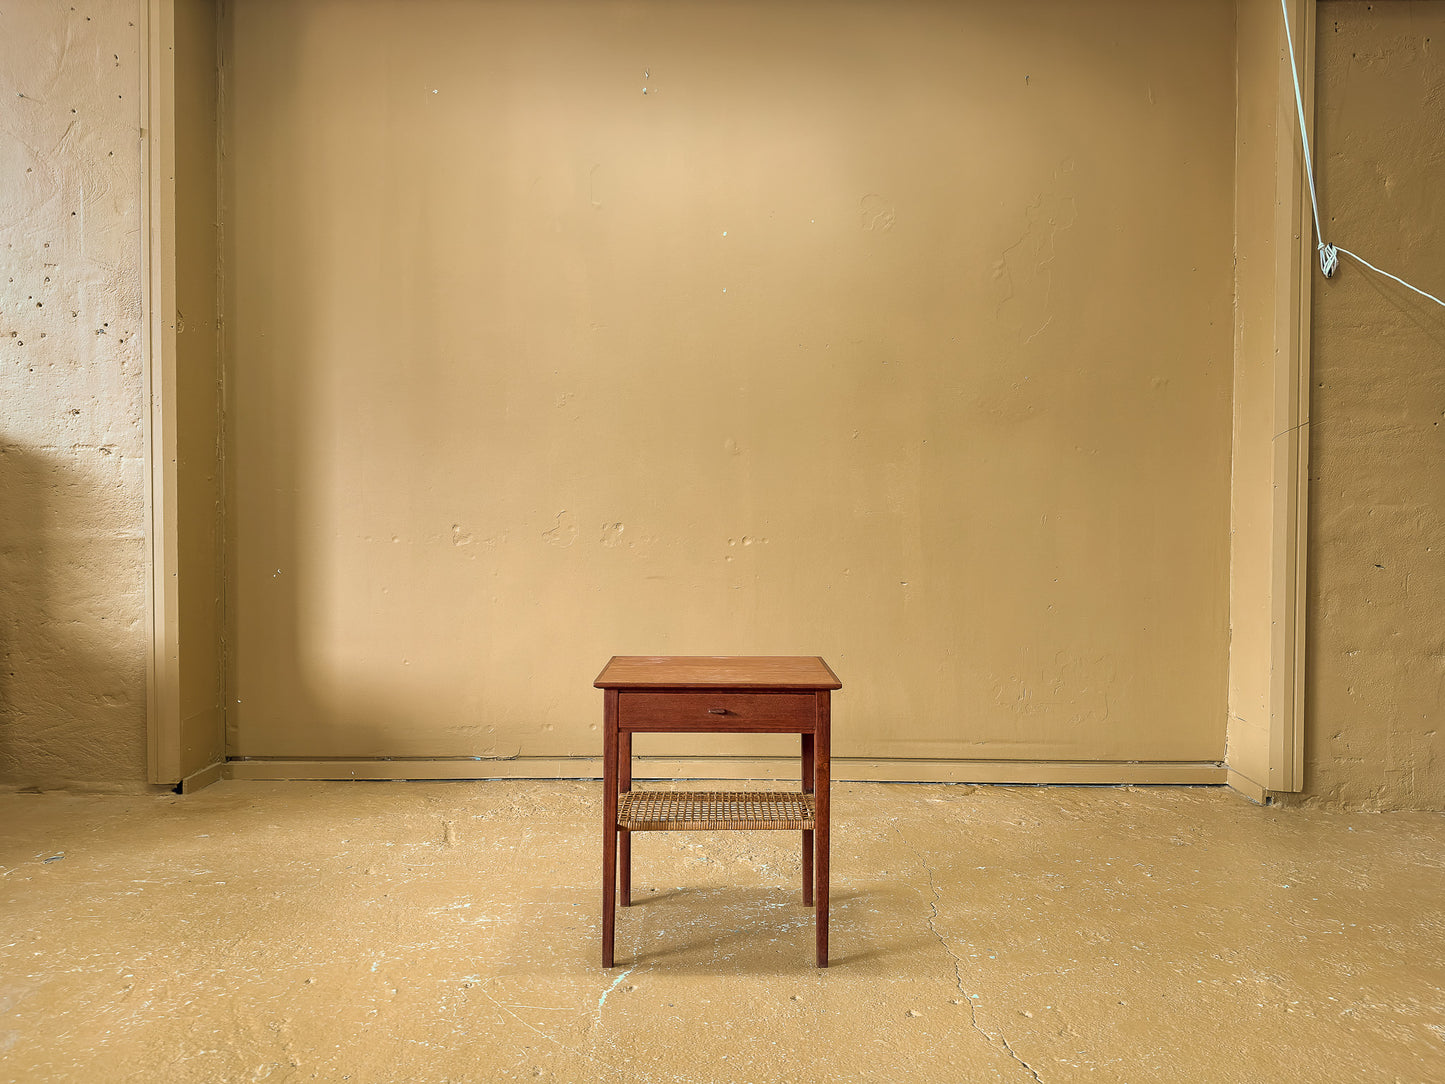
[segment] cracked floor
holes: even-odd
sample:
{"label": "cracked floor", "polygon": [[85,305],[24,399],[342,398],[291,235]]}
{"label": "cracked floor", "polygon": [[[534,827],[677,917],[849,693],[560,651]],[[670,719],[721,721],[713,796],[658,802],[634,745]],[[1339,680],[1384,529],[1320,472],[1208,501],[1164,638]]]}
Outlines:
{"label": "cracked floor", "polygon": [[942,1082],[1445,1081],[1445,816],[1259,808],[1222,789],[834,785],[832,968],[812,968],[812,913],[801,905],[795,833],[641,834],[634,837],[634,908],[619,910],[616,969],[599,968],[599,784],[511,781],[442,783],[222,783],[189,797],[0,794],[0,1081],[593,1081],[938,1081]]}

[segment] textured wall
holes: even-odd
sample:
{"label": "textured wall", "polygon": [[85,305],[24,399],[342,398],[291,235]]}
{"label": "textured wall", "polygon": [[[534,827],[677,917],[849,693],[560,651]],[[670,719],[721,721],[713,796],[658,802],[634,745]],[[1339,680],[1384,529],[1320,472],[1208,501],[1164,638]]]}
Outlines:
{"label": "textured wall", "polygon": [[27,2],[0,6],[0,397],[0,785],[141,784],[145,775],[145,628],[141,361],[139,3],[114,1],[81,5]]}
{"label": "textured wall", "polygon": [[[1307,682],[1306,792],[1322,802],[1382,808],[1445,808],[1445,754],[1439,733],[1445,672],[1445,341],[1445,311],[1346,259],[1333,282],[1316,281],[1314,296],[1314,372]],[[1321,200],[1328,238],[1436,294],[1445,293],[1445,204],[1440,183],[1445,164],[1445,3],[1326,3],[1319,6],[1317,132]]]}

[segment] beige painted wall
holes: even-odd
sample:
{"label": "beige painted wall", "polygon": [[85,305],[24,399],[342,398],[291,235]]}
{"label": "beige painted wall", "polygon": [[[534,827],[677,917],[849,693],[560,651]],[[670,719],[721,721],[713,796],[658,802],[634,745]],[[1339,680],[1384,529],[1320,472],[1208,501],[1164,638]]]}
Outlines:
{"label": "beige painted wall", "polygon": [[67,4],[23,3],[0,7],[0,532],[0,786],[105,786],[145,779],[145,623],[141,398],[140,184],[137,3],[113,2],[74,8]]}
{"label": "beige painted wall", "polygon": [[596,4],[286,3],[246,0],[230,29],[226,175],[231,753],[249,756],[596,754],[594,674],[610,653],[823,653],[843,677],[835,752],[865,757],[1220,760],[1226,708],[1234,119],[1233,4]]}
{"label": "beige painted wall", "polygon": [[[1308,793],[1320,801],[1354,807],[1445,809],[1445,756],[1439,732],[1445,673],[1445,503],[1445,311],[1345,259],[1337,277],[1315,288],[1312,513],[1306,764]],[[1440,187],[1445,100],[1445,5],[1330,2],[1320,4],[1317,121],[1322,209],[1329,239],[1438,295],[1445,286],[1445,226]]]}

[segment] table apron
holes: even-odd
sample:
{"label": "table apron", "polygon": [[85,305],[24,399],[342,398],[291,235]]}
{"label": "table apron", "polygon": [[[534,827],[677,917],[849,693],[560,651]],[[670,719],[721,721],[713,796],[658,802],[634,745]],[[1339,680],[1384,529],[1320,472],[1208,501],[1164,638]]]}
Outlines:
{"label": "table apron", "polygon": [[737,690],[641,692],[624,690],[619,693],[618,727],[626,732],[815,733],[818,723],[817,692],[761,692]]}

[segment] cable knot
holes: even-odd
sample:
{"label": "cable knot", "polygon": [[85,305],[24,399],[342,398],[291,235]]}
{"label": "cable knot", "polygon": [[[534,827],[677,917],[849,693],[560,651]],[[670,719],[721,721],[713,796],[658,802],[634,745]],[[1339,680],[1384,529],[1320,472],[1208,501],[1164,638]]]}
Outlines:
{"label": "cable knot", "polygon": [[1339,265],[1338,251],[1336,246],[1321,241],[1318,246],[1319,259],[1321,272],[1327,278],[1332,278]]}

